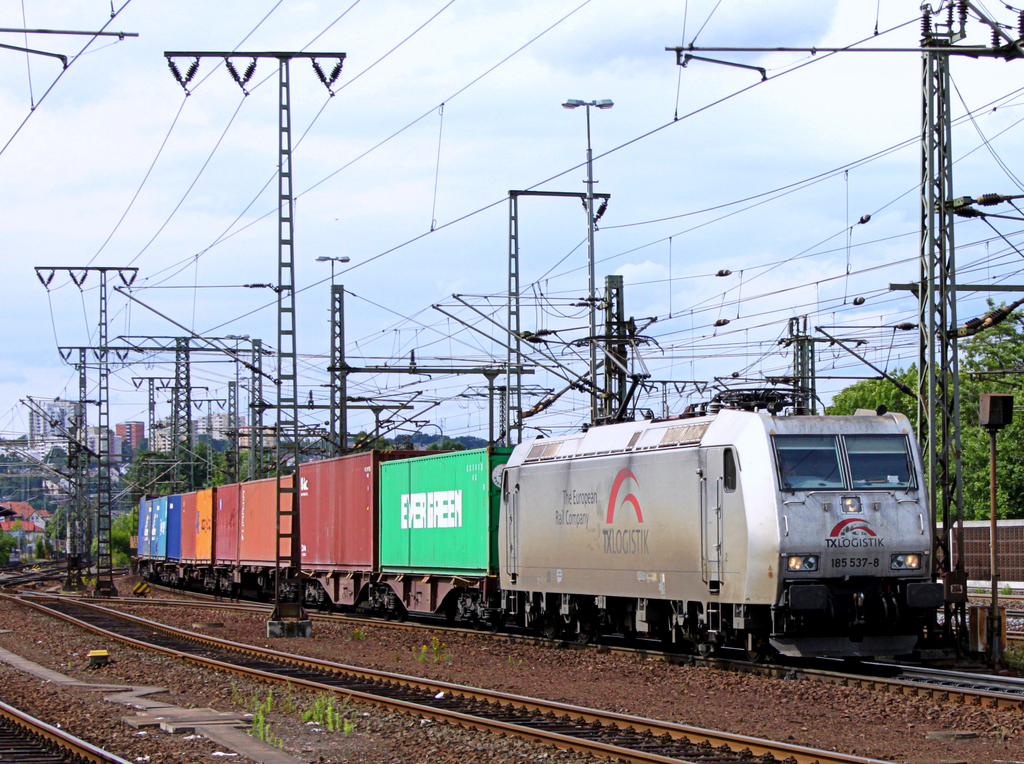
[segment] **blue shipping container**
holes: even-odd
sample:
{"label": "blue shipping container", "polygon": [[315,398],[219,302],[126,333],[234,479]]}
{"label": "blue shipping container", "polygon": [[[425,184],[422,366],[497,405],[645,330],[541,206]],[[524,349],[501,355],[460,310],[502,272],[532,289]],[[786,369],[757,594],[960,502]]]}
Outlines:
{"label": "blue shipping container", "polygon": [[150,553],[151,521],[150,517],[151,503],[144,498],[140,500],[138,520],[138,555],[141,557],[148,557]]}
{"label": "blue shipping container", "polygon": [[156,559],[162,559],[166,558],[167,542],[167,497],[152,499],[150,513],[152,520],[152,529],[150,537],[150,557]]}
{"label": "blue shipping container", "polygon": [[165,498],[166,534],[166,541],[164,549],[164,556],[169,560],[179,560],[181,556],[182,520],[182,495],[173,495]]}

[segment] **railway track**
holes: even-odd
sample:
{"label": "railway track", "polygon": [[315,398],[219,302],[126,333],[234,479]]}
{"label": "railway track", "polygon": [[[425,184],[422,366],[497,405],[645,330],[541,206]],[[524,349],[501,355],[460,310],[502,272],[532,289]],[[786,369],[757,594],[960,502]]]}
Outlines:
{"label": "railway track", "polygon": [[5,596],[24,605],[57,616],[104,636],[214,668],[323,691],[330,691],[395,710],[489,732],[510,735],[557,747],[640,763],[699,762],[719,764],[790,761],[800,764],[867,764],[875,760],[592,709],[333,663],[198,635],[85,602],[43,595]]}
{"label": "railway track", "polygon": [[[920,697],[980,707],[1024,709],[1024,680],[1006,677],[960,671],[867,662],[861,664],[862,671],[836,670],[822,666],[826,661],[762,664],[719,656],[704,657],[663,651],[653,647],[618,645],[583,645],[536,636],[499,634],[495,638],[530,644],[594,649],[677,664],[699,665],[737,672],[791,679],[796,679]],[[271,607],[257,603],[227,602],[205,595],[199,595],[205,599],[162,599],[144,600],[129,598],[103,601],[110,605],[143,605],[183,606],[269,615]],[[436,623],[396,622],[335,613],[310,613],[313,619],[409,629],[430,629],[481,636],[488,633]]]}
{"label": "railway track", "polygon": [[0,703],[0,762],[22,762],[34,764],[130,764],[126,760],[92,745],[4,703]]}

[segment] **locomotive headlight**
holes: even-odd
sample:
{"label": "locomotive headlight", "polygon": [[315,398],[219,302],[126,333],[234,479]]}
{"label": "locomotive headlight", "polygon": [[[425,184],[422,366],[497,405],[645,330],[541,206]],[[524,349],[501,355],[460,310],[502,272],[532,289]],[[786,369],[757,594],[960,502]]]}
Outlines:
{"label": "locomotive headlight", "polygon": [[921,563],[921,557],[917,554],[893,554],[891,557],[891,569],[896,570],[916,570],[920,569]]}
{"label": "locomotive headlight", "polygon": [[842,511],[848,513],[855,513],[861,511],[860,497],[843,497],[842,502]]}
{"label": "locomotive headlight", "polygon": [[818,557],[815,555],[793,555],[788,557],[788,570],[795,572],[812,572],[818,570]]}

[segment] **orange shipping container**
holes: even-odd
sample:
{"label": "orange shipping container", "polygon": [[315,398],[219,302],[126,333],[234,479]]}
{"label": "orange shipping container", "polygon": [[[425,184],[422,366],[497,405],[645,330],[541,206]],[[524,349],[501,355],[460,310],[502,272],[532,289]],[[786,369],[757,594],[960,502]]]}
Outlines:
{"label": "orange shipping container", "polygon": [[195,492],[182,494],[181,545],[180,560],[184,563],[190,563],[195,561],[196,555],[197,525],[197,496]]}
{"label": "orange shipping container", "polygon": [[[242,483],[239,511],[239,524],[238,560],[240,565],[266,565],[273,566],[277,563],[274,549],[276,534],[276,518],[277,496],[275,478]],[[282,532],[286,533],[290,532],[290,518],[282,518]],[[284,495],[282,509],[290,509],[291,501],[290,495]],[[291,485],[292,479],[290,475],[281,481],[286,485]]]}
{"label": "orange shipping container", "polygon": [[213,536],[214,529],[213,522],[214,489],[205,489],[197,492],[197,504],[195,558],[198,564],[208,565],[212,564]]}

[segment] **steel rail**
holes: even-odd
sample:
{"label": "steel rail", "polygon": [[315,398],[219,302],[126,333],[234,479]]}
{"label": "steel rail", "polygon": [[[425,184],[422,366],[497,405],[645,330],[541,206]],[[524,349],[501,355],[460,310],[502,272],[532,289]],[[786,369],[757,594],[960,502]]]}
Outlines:
{"label": "steel rail", "polygon": [[[52,726],[10,705],[0,702],[0,718],[7,720],[13,726],[26,732],[29,736],[38,738],[59,750],[59,755],[66,760],[72,760],[74,756],[80,761],[96,764],[130,764],[127,760],[82,740],[62,730]],[[16,758],[11,761],[21,760]]]}
{"label": "steel rail", "polygon": [[[643,746],[653,748],[660,744],[687,744],[705,752],[717,748],[716,761],[750,761],[752,755],[766,760],[790,759],[798,764],[881,764],[877,760],[605,711],[340,664],[204,636],[92,604],[49,596],[1,596],[105,636],[141,648],[152,650],[214,668],[322,691],[340,693],[397,711],[455,723],[478,730],[507,734],[560,748],[644,764],[651,762],[666,764],[687,760],[593,739],[596,735],[621,730],[629,739],[644,738]],[[240,653],[280,667],[280,671],[246,666],[158,645],[115,632],[46,606],[47,599],[55,604],[85,608],[106,618],[119,620],[210,649]],[[358,687],[341,686],[297,675],[296,667],[309,669],[326,678],[349,677],[363,681]],[[498,718],[475,715],[464,710],[444,708],[456,699],[486,706],[493,712],[500,711]],[[398,690],[419,690],[440,703],[415,702],[390,695]],[[378,694],[365,689],[371,682],[382,689]],[[532,715],[527,719],[514,719],[524,713]]]}
{"label": "steel rail", "polygon": [[[892,665],[885,668],[901,672],[899,676],[883,676],[832,671],[827,669],[780,664],[758,664],[718,656],[706,657],[661,651],[644,647],[584,644],[530,635],[492,634],[476,630],[419,622],[399,623],[334,613],[310,613],[313,619],[407,629],[426,629],[479,636],[489,636],[522,644],[547,645],[564,645],[578,649],[596,649],[605,652],[677,664],[699,665],[723,670],[789,679],[794,678],[879,692],[889,692],[981,707],[1024,710],[1024,682],[1015,682],[1011,679],[950,671],[932,670]],[[234,610],[240,603],[191,602],[187,600],[124,600],[107,603],[128,605],[163,603],[169,604],[196,605],[212,609]],[[1008,631],[1007,640],[1014,640],[1017,634]],[[239,612],[264,612],[241,608]],[[993,689],[995,685],[1005,689]]]}

